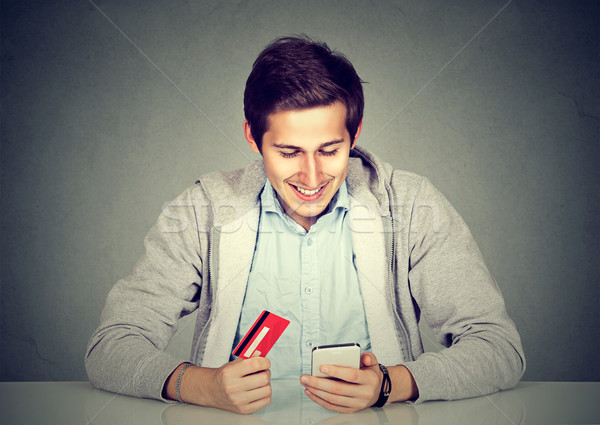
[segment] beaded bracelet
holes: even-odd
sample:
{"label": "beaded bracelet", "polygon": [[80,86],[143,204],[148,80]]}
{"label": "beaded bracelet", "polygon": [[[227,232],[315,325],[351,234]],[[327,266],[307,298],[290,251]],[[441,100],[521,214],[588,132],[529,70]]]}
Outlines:
{"label": "beaded bracelet", "polygon": [[182,378],[184,373],[189,366],[191,366],[191,363],[186,363],[183,367],[179,373],[177,380],[176,387],[176,394],[177,398],[180,403],[183,403],[180,392]]}

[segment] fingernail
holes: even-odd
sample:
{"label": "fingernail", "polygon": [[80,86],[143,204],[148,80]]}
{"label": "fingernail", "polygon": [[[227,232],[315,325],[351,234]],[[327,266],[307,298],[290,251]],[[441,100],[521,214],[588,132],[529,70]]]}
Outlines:
{"label": "fingernail", "polygon": [[301,379],[301,383],[305,385],[308,384],[308,378],[306,377],[302,377]]}
{"label": "fingernail", "polygon": [[328,373],[328,368],[324,366],[322,367],[320,368],[322,369],[320,369],[322,373]]}

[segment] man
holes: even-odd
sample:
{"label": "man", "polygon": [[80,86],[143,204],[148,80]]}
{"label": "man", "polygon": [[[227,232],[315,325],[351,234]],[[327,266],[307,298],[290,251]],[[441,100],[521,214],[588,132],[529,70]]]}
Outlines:
{"label": "man", "polygon": [[[129,277],[118,282],[109,294],[100,325],[89,342],[86,365],[91,382],[98,387],[136,396],[181,401],[251,414],[271,401],[271,378],[299,378],[309,399],[338,412],[352,412],[394,401],[466,398],[513,387],[524,373],[525,361],[518,333],[506,312],[500,291],[487,270],[466,225],[444,197],[423,177],[394,169],[357,145],[362,126],[363,96],[361,81],[350,62],[326,46],[301,36],[276,39],[258,56],[246,85],[244,134],[251,148],[263,158],[240,170],[204,175],[165,210],[145,240],[146,252]],[[259,313],[265,309],[291,320],[290,324],[267,358],[234,359],[230,354]],[[309,376],[312,346],[358,341],[363,350],[360,370],[327,365],[320,370],[333,379]],[[176,330],[178,318],[198,310],[190,364],[163,351]],[[438,353],[424,353],[418,324],[423,317],[446,348]]]}

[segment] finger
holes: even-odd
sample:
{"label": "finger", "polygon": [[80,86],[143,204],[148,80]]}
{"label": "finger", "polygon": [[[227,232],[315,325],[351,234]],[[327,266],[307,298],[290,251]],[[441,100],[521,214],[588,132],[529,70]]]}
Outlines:
{"label": "finger", "polygon": [[[341,413],[352,413],[360,410],[359,408],[336,404],[331,402],[324,398],[320,397],[312,392],[312,391],[306,388],[305,394],[314,402],[329,410],[335,411]],[[346,400],[341,401],[345,402]]]}
{"label": "finger", "polygon": [[241,409],[240,413],[245,414],[250,414],[255,412],[267,406],[271,401],[271,397],[269,394],[269,396],[262,398],[247,404],[245,408]]}
{"label": "finger", "polygon": [[239,367],[238,372],[243,376],[262,371],[268,370],[271,364],[269,360],[265,358],[261,357],[254,357],[247,359],[243,359],[237,366]]}
{"label": "finger", "polygon": [[238,401],[239,404],[248,404],[271,396],[272,392],[270,384],[259,387],[255,387],[251,389],[244,391],[239,392],[232,398]]}
{"label": "finger", "polygon": [[217,372],[217,379],[222,385],[227,387],[234,392],[249,390],[267,385],[270,381],[270,373],[269,369],[263,370],[259,370],[270,365],[270,361],[262,358],[255,359],[241,360],[236,360],[229,363],[220,368]]}
{"label": "finger", "polygon": [[329,365],[325,365],[320,368],[320,371],[330,377],[335,378],[351,383],[358,384],[362,384],[367,382],[365,372],[359,369],[348,367]]}
{"label": "finger", "polygon": [[319,377],[305,376],[301,381],[305,387],[311,391],[315,390],[319,390],[324,392],[346,396],[355,397],[360,396],[362,392],[359,385],[342,381]]}
{"label": "finger", "polygon": [[227,409],[233,411],[244,414],[252,413],[262,408],[271,402],[271,390],[270,386],[234,394],[230,397]]}
{"label": "finger", "polygon": [[361,374],[369,375],[364,379],[365,383],[353,383],[342,380],[316,377],[305,375],[301,377],[301,382],[305,387],[311,391],[314,389],[323,391],[332,394],[367,400],[371,400],[376,392],[378,393],[380,386],[379,378],[376,374],[370,371],[357,371]]}
{"label": "finger", "polygon": [[373,353],[369,352],[364,352],[361,356],[361,365],[365,367],[369,367],[373,366],[378,365],[378,362],[376,357]]}
{"label": "finger", "polygon": [[247,390],[264,387],[270,385],[270,375],[269,371],[258,372],[253,374],[247,375],[242,378],[241,388]]}
{"label": "finger", "polygon": [[260,391],[257,391],[256,395],[260,395],[261,397],[256,399],[253,401],[248,403],[247,406],[249,413],[255,412],[261,409],[271,403],[272,399],[272,395],[271,386],[269,385]]}
{"label": "finger", "polygon": [[336,393],[332,393],[315,388],[308,387],[307,391],[319,398],[331,404],[343,407],[349,407],[353,405],[354,398],[345,395],[341,395]]}

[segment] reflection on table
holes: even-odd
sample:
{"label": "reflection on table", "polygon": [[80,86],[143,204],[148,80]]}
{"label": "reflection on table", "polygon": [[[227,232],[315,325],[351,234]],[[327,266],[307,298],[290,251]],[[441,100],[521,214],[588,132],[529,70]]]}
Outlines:
{"label": "reflection on table", "polygon": [[233,424],[254,425],[273,424],[310,425],[365,424],[369,425],[390,424],[423,425],[436,424],[454,425],[481,424],[497,425],[524,424],[600,424],[600,383],[554,383],[528,382],[520,383],[515,389],[477,398],[454,401],[433,401],[416,405],[404,403],[389,404],[382,408],[367,409],[355,414],[344,415],[329,411],[317,405],[305,396],[299,381],[289,381],[274,381],[272,404],[254,414],[245,416],[210,408],[181,404],[169,404],[154,400],[140,399],[106,392],[92,388],[88,382],[0,383],[0,423],[13,425],[24,424],[79,424],[112,425],[125,424],[162,425]]}

